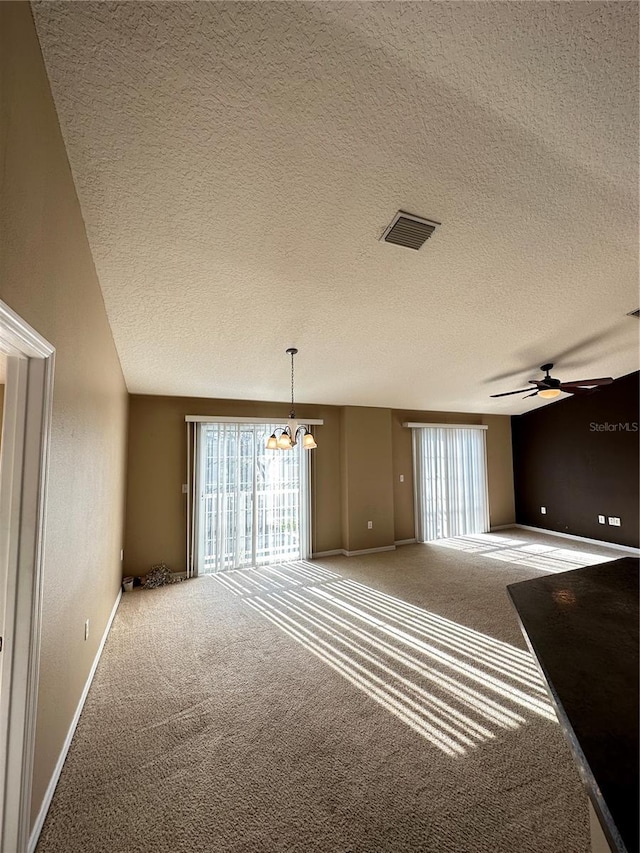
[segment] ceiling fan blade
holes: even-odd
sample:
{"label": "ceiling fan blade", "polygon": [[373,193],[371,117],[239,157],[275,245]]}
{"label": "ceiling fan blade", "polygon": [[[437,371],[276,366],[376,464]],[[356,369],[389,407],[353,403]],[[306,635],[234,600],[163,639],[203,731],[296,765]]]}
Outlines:
{"label": "ceiling fan blade", "polygon": [[574,395],[586,395],[595,392],[598,388],[588,388],[572,387],[564,388],[560,386],[562,390],[566,393]]}
{"label": "ceiling fan blade", "polygon": [[536,391],[531,394],[528,394],[522,399],[526,399],[530,397],[536,396],[538,395],[538,391]]}
{"label": "ceiling fan blade", "polygon": [[610,376],[605,378],[601,378],[578,381],[563,382],[560,387],[566,387],[595,386],[599,386],[611,384],[614,380]]}
{"label": "ceiling fan blade", "polygon": [[522,389],[517,391],[507,392],[503,393],[494,395],[490,395],[490,397],[495,397],[493,398],[508,396],[516,394],[521,394],[525,392],[531,390],[529,389]]}
{"label": "ceiling fan blade", "polygon": [[544,387],[546,383],[542,380],[529,380],[527,381],[531,384],[535,384],[539,386],[543,386]]}

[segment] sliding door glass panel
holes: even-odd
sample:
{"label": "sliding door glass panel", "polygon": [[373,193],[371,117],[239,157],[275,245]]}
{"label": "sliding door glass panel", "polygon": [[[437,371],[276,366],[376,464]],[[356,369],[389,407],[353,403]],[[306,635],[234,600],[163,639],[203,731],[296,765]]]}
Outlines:
{"label": "sliding door glass panel", "polygon": [[246,424],[208,423],[200,426],[198,485],[200,504],[198,531],[198,572],[206,573],[305,558],[309,555],[309,454],[299,445],[288,451],[271,451],[266,449],[267,438],[277,426],[273,424]]}
{"label": "sliding door glass panel", "polygon": [[416,534],[419,542],[488,531],[489,524],[486,468],[485,429],[415,428],[413,432],[415,475]]}

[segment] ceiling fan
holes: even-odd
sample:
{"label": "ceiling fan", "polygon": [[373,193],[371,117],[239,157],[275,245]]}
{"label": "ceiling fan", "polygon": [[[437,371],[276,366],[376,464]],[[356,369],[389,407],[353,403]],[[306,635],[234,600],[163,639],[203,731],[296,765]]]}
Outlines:
{"label": "ceiling fan", "polygon": [[[612,377],[590,379],[577,381],[563,382],[550,376],[549,371],[554,367],[553,363],[542,364],[540,369],[546,373],[542,380],[529,380],[529,383],[536,385],[536,390],[522,399],[538,395],[544,398],[550,399],[558,396],[562,391],[576,395],[589,393],[599,386],[608,385],[614,381]],[[490,397],[500,397],[524,393],[533,389],[528,388],[515,391],[492,395]]]}

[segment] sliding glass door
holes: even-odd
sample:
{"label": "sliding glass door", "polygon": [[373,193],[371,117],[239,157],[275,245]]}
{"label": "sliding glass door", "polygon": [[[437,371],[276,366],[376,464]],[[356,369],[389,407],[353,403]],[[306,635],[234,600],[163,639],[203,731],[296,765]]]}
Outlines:
{"label": "sliding glass door", "polygon": [[299,445],[287,451],[266,449],[266,440],[278,425],[245,423],[204,423],[199,425],[197,447],[196,493],[199,499],[196,530],[197,548],[197,573],[203,574],[239,568],[307,558],[310,550],[309,476],[310,454]]}
{"label": "sliding glass door", "polygon": [[485,429],[472,427],[424,427],[413,429],[416,538],[421,542],[450,537],[485,532],[489,529],[489,520],[486,463]]}

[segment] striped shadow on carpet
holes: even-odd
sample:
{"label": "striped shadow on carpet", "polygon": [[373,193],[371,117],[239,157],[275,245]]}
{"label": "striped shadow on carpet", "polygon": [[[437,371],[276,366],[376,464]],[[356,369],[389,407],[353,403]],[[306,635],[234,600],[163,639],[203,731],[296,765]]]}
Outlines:
{"label": "striped shadow on carpet", "polygon": [[494,738],[496,729],[516,729],[534,714],[554,722],[556,717],[546,697],[546,691],[530,654],[515,647],[305,561],[300,561],[207,576],[219,583],[339,673],[447,755],[463,755],[482,741]]}
{"label": "striped shadow on carpet", "polygon": [[505,592],[505,584],[535,576],[540,570],[521,562],[491,558],[496,549],[554,545],[540,536],[519,533],[500,542],[492,539],[483,554],[448,547],[412,545],[388,553],[295,562],[205,576],[156,590],[135,590],[122,597],[38,843],[37,853],[523,853],[589,853],[586,799],[567,745],[550,708]]}

